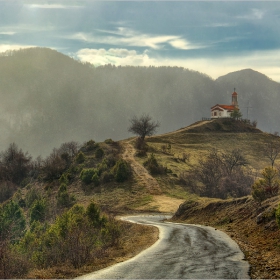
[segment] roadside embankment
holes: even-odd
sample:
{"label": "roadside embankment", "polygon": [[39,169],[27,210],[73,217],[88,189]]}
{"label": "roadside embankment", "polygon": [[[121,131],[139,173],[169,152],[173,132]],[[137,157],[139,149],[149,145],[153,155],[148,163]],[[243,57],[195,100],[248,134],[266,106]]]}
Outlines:
{"label": "roadside embankment", "polygon": [[181,205],[171,220],[173,221],[186,223],[208,225],[219,229],[227,233],[233,239],[237,242],[251,266],[250,275],[253,279],[280,279],[280,230],[277,226],[275,219],[275,210],[280,201],[280,196],[276,196],[263,202],[261,205],[257,203],[250,197],[246,197],[238,199],[222,200],[216,199],[200,198],[187,201]]}

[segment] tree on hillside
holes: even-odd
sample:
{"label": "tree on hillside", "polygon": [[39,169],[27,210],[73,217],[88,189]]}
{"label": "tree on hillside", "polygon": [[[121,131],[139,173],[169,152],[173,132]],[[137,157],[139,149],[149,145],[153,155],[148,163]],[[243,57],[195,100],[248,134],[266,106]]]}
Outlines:
{"label": "tree on hillside", "polygon": [[262,172],[262,177],[261,179],[257,179],[252,186],[252,195],[255,200],[260,202],[260,203],[264,200],[270,197],[277,195],[279,191],[280,187],[280,182],[279,171],[276,169],[272,167],[266,167]]}
{"label": "tree on hillside", "polygon": [[156,130],[160,125],[161,124],[157,121],[153,121],[151,117],[147,114],[143,114],[143,115],[138,118],[139,117],[134,116],[130,121],[131,125],[129,126],[128,131],[133,133],[137,135],[141,138],[142,141],[144,141],[145,137],[148,136],[155,134]]}
{"label": "tree on hillside", "polygon": [[265,157],[266,157],[270,160],[272,168],[274,165],[275,161],[278,156],[280,152],[280,142],[275,140],[272,140],[264,144],[263,150]]}
{"label": "tree on hillside", "polygon": [[241,117],[242,119],[242,113],[236,108],[235,107],[234,111],[232,111],[230,115],[231,117],[232,118],[236,120],[240,119]]}

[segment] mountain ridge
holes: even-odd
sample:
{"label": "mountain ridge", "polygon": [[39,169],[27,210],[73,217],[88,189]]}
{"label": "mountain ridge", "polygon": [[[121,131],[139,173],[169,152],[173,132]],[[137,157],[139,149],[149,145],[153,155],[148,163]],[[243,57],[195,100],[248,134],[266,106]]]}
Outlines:
{"label": "mountain ridge", "polygon": [[[232,77],[232,72],[215,80],[205,74],[179,67],[118,67],[110,65],[94,67],[90,64],[77,61],[56,51],[45,48],[32,48],[0,55],[0,95],[2,101],[0,105],[0,130],[3,136],[0,142],[0,149],[6,148],[9,143],[14,142],[34,155],[45,155],[63,142],[71,140],[82,142],[90,138],[100,141],[109,138],[120,140],[128,137],[127,127],[132,116],[146,113],[150,114],[162,124],[158,133],[164,133],[178,129],[210,115],[210,107],[218,103],[230,104],[232,89],[236,88],[239,95],[239,102],[243,117],[258,121],[258,125],[262,130],[273,132],[279,129],[277,120],[279,116],[278,107],[278,95],[280,91],[280,84],[269,80],[263,85],[257,85],[258,79],[237,81]],[[252,74],[256,74],[254,70],[248,70]],[[272,107],[268,110],[263,109]]]}

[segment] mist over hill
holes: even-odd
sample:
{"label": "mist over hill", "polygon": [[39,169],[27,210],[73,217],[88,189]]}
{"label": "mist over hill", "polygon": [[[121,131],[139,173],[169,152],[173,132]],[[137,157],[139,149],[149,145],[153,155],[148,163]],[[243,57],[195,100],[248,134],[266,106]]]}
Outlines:
{"label": "mist over hill", "polygon": [[32,48],[4,54],[0,57],[0,130],[1,134],[0,143],[0,150],[5,149],[11,141],[17,143],[24,151],[28,151],[35,156],[40,154],[44,156],[50,152],[53,147],[58,147],[61,143],[73,140],[83,142],[92,139],[99,141],[109,138],[117,140],[129,137],[127,130],[131,116],[147,113],[160,122],[161,126],[158,132],[162,133],[178,129],[199,120],[203,117],[210,117],[210,107],[218,103],[230,104],[232,91],[235,86],[239,95],[239,102],[243,116],[247,116],[246,106],[252,107],[249,111],[249,118],[258,121],[258,127],[271,133],[278,130],[280,84],[269,79],[264,75],[249,69],[231,73],[215,80],[204,74],[183,68],[173,67],[117,67],[110,65],[95,68],[91,64],[79,62],[56,51],[45,48]]}

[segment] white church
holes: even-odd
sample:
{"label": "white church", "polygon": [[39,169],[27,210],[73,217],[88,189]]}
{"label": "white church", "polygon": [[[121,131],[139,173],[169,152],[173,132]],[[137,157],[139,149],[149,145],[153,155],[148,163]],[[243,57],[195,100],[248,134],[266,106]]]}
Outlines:
{"label": "white church", "polygon": [[211,117],[212,119],[219,118],[227,118],[231,117],[231,113],[235,110],[238,110],[239,112],[238,103],[238,95],[234,88],[234,92],[232,94],[232,104],[230,105],[224,105],[216,104],[215,106],[211,107]]}

